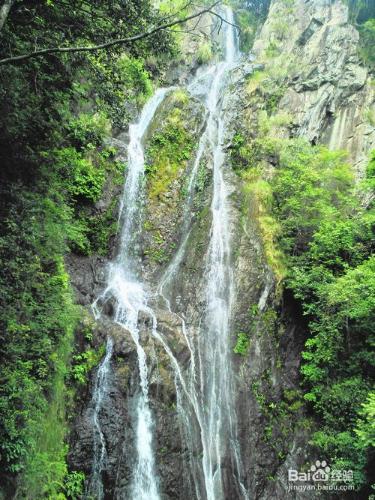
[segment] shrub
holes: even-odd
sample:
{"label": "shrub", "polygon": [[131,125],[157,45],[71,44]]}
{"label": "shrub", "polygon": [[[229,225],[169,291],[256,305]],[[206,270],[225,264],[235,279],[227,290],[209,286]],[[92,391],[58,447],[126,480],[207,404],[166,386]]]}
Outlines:
{"label": "shrub", "polygon": [[234,352],[235,353],[243,356],[247,354],[250,344],[250,340],[247,334],[242,332],[237,334],[237,341],[235,346],[233,350]]}
{"label": "shrub", "polygon": [[[313,435],[313,442],[324,456],[332,457],[332,467],[355,470],[355,484],[360,488],[366,481],[365,469],[371,432],[367,417],[371,412],[371,404],[367,401],[374,364],[370,348],[375,338],[374,318],[375,314],[375,270],[372,250],[374,219],[373,203],[368,203],[365,210],[354,184],[354,179],[344,152],[332,152],[321,146],[312,146],[302,139],[280,140],[267,136],[249,141],[241,134],[236,134],[231,152],[232,164],[244,183],[245,202],[253,209],[245,211],[245,216],[256,217],[259,222],[267,259],[278,276],[284,277],[284,286],[289,288],[301,305],[309,327],[308,337],[302,356],[302,372],[305,391],[304,399],[310,406],[321,431]],[[360,186],[369,201],[373,195],[373,154],[367,169],[367,176]],[[268,134],[272,127],[262,125],[263,133]],[[362,446],[358,445],[357,435],[363,437]],[[242,351],[243,343],[239,342],[237,350]]]}

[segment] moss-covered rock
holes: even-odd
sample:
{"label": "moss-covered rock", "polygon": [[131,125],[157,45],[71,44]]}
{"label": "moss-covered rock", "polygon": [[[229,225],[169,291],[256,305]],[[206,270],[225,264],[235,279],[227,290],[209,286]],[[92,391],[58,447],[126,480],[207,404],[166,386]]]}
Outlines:
{"label": "moss-covered rock", "polygon": [[186,92],[181,90],[175,90],[164,102],[154,123],[156,124],[149,132],[146,142],[146,198],[143,228],[143,253],[146,264],[152,271],[169,260],[179,239],[187,184],[193,165],[200,134],[203,124],[203,107],[197,100],[190,98]]}

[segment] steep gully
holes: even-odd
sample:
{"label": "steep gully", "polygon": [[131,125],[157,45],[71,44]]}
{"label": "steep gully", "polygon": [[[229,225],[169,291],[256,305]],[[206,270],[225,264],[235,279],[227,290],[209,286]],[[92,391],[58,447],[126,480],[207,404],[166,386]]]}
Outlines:
{"label": "steep gully", "polygon": [[[153,446],[154,421],[149,402],[149,387],[147,357],[140,339],[138,323],[140,314],[145,314],[152,318],[152,336],[162,344],[174,367],[178,409],[187,447],[190,451],[190,470],[186,472],[191,476],[197,498],[212,500],[225,499],[227,482],[235,482],[239,498],[248,498],[241,480],[242,470],[239,446],[236,435],[236,421],[230,350],[230,320],[234,295],[233,272],[231,266],[231,240],[230,219],[228,210],[230,189],[225,180],[223,143],[225,139],[226,116],[223,110],[223,95],[228,82],[230,73],[239,57],[235,30],[229,23],[224,32],[224,60],[213,64],[197,75],[187,88],[189,94],[204,101],[206,125],[200,139],[189,180],[183,217],[182,240],[171,262],[157,286],[156,295],[162,298],[167,309],[171,312],[171,285],[177,276],[190,235],[191,217],[195,180],[202,155],[209,153],[213,173],[212,216],[209,245],[205,265],[205,310],[198,334],[193,335],[186,326],[184,316],[180,315],[183,334],[190,353],[190,367],[186,371],[179,363],[168,343],[158,329],[156,316],[150,304],[154,298],[138,272],[137,244],[141,217],[140,203],[145,166],[142,141],[161,103],[174,88],[159,89],[145,106],[138,123],[129,127],[128,166],[119,218],[122,227],[118,255],[109,266],[107,286],[92,305],[96,319],[102,315],[108,301],[115,302],[113,320],[124,328],[124,334],[129,333],[136,347],[139,373],[139,390],[134,418],[136,460],[127,497],[142,500],[158,500],[162,495],[159,489]],[[86,487],[86,498],[105,498],[102,474],[106,467],[107,451],[100,420],[100,413],[104,403],[111,373],[113,342],[109,336],[105,355],[97,371],[91,403],[92,413],[93,450],[92,469]],[[227,7],[224,14],[229,22],[233,22],[233,14]],[[194,452],[198,448],[202,449],[201,456]]]}

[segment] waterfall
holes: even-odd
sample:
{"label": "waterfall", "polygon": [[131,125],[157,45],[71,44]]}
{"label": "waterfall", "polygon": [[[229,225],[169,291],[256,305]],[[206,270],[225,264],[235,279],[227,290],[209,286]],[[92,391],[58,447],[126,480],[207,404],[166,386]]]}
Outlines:
{"label": "waterfall", "polygon": [[[140,385],[134,418],[136,458],[128,497],[134,500],[159,500],[160,496],[153,449],[153,418],[149,403],[147,358],[141,342],[138,326],[139,313],[143,312],[152,319],[152,335],[163,347],[170,358],[175,374],[178,409],[191,459],[189,475],[194,485],[196,499],[224,500],[226,494],[225,487],[230,469],[231,479],[236,481],[235,489],[246,499],[247,495],[241,482],[242,472],[236,433],[235,405],[231,363],[230,323],[234,293],[233,273],[231,265],[231,225],[229,209],[229,197],[231,190],[225,179],[225,154],[222,146],[226,138],[226,115],[223,102],[231,71],[239,57],[232,10],[226,6],[224,14],[229,23],[224,26],[224,59],[213,63],[197,75],[187,87],[188,93],[202,100],[206,110],[204,131],[201,135],[189,179],[181,229],[182,238],[179,247],[156,288],[171,313],[170,287],[177,276],[186,251],[191,231],[196,176],[203,156],[210,158],[213,173],[212,220],[209,245],[205,263],[205,308],[198,334],[193,338],[181,315],[182,332],[190,353],[190,366],[187,371],[180,366],[170,347],[157,329],[157,318],[150,306],[146,286],[136,274],[138,264],[134,250],[137,241],[142,179],[144,175],[144,153],[142,140],[160,104],[171,89],[159,89],[144,107],[139,122],[129,127],[128,165],[119,218],[122,227],[119,252],[115,260],[109,265],[107,287],[92,306],[97,317],[108,300],[114,301],[114,321],[124,328],[124,334],[129,333],[136,347]],[[99,500],[103,498],[102,472],[105,467],[106,447],[100,423],[100,410],[108,385],[112,352],[112,342],[109,338],[105,357],[99,366],[93,398],[99,400],[93,427],[95,440],[93,466],[89,485]]]}
{"label": "waterfall", "polygon": [[99,366],[96,376],[92,400],[93,408],[92,420],[94,433],[94,453],[91,477],[87,487],[86,493],[89,498],[95,495],[98,500],[101,500],[104,496],[104,491],[101,476],[102,472],[105,467],[105,463],[107,456],[105,441],[103,433],[100,424],[100,412],[103,406],[104,399],[107,393],[109,380],[110,366],[113,350],[113,342],[111,338],[107,339],[106,354]]}
{"label": "waterfall", "polygon": [[[109,265],[108,279],[106,288],[93,304],[93,309],[96,316],[100,316],[100,308],[109,300],[115,300],[114,315],[114,321],[126,329],[137,347],[140,388],[135,415],[136,441],[137,458],[132,482],[131,491],[132,498],[139,500],[159,500],[158,489],[152,444],[152,433],[153,423],[148,396],[148,372],[146,354],[140,343],[138,325],[138,317],[140,312],[152,313],[147,305],[147,297],[143,284],[136,275],[134,271],[136,267],[135,258],[132,252],[138,229],[137,225],[140,193],[145,164],[142,140],[159,106],[172,88],[158,89],[154,95],[144,107],[138,123],[130,125],[129,130],[128,163],[127,174],[120,209],[119,219],[122,223],[119,251],[115,261]],[[104,462],[100,457],[106,457],[105,444],[98,415],[93,428],[101,437],[101,447],[94,446],[94,454],[93,465],[99,463],[100,467],[93,468],[90,481],[96,489],[94,493],[99,500],[103,497],[103,487],[101,479],[101,473]],[[100,366],[98,374],[106,361],[107,377],[112,353],[112,343],[109,339],[107,346],[107,351],[103,362]],[[102,399],[107,387],[103,378],[98,378],[98,390],[102,395]]]}
{"label": "waterfall", "polygon": [[152,443],[152,436],[153,420],[149,405],[148,390],[148,372],[146,355],[139,338],[138,322],[139,312],[145,312],[154,315],[147,304],[147,296],[142,281],[134,274],[135,263],[131,251],[137,232],[136,220],[139,209],[139,203],[141,183],[144,173],[145,161],[142,140],[160,104],[172,88],[158,90],[143,109],[139,122],[129,127],[128,170],[119,217],[123,220],[120,249],[116,261],[110,266],[108,284],[102,298],[113,297],[116,301],[114,320],[129,332],[136,346],[141,390],[138,399],[136,411],[136,443],[137,459],[132,481],[131,492],[132,498],[139,500],[158,500],[159,496]]}
{"label": "waterfall", "polygon": [[226,19],[230,24],[226,25],[225,40],[225,59],[216,65],[214,75],[207,101],[209,113],[207,128],[209,142],[212,153],[213,173],[213,194],[211,207],[212,219],[209,248],[206,263],[206,306],[205,317],[198,338],[198,357],[201,363],[200,372],[201,376],[200,385],[203,414],[202,419],[205,431],[202,435],[203,455],[202,462],[207,500],[219,500],[225,498],[223,467],[228,467],[228,462],[237,475],[238,488],[246,499],[246,492],[241,482],[241,469],[236,432],[235,406],[231,364],[231,352],[230,323],[234,292],[234,278],[231,263],[231,226],[229,212],[229,204],[230,186],[226,183],[223,145],[226,131],[225,112],[223,108],[223,93],[228,82],[228,76],[239,56],[235,31],[233,27],[233,15],[231,8],[226,7]]}
{"label": "waterfall", "polygon": [[119,220],[123,221],[121,233],[121,244],[117,259],[118,264],[123,265],[127,270],[129,274],[132,261],[130,254],[130,247],[135,235],[135,224],[139,207],[140,181],[143,176],[145,164],[143,147],[142,142],[143,137],[154,116],[156,111],[161,103],[172,88],[166,88],[164,89],[158,89],[150,100],[146,104],[142,111],[141,116],[138,123],[129,125],[128,167],[126,180],[120,205]]}
{"label": "waterfall", "polygon": [[[207,441],[204,445],[203,466],[207,499],[214,500],[224,498],[222,465],[229,452],[230,440],[234,439],[232,414],[234,406],[230,361],[230,334],[229,325],[233,296],[233,275],[230,262],[230,242],[231,238],[228,205],[229,188],[226,184],[223,170],[225,158],[222,145],[225,138],[225,127],[224,116],[220,104],[221,94],[227,73],[233,66],[236,55],[234,29],[228,24],[226,31],[225,61],[218,64],[208,101],[209,114],[208,131],[213,157],[213,196],[211,208],[212,216],[211,236],[206,267],[207,276],[206,293],[207,306],[206,311],[206,319],[199,335],[198,348],[205,365],[202,396],[205,410],[204,416]],[[227,20],[233,24],[232,12],[227,8]]]}
{"label": "waterfall", "polygon": [[[235,403],[231,364],[230,318],[234,294],[234,279],[231,264],[231,241],[229,207],[230,188],[225,181],[225,172],[223,144],[226,132],[225,113],[223,106],[223,95],[227,86],[229,75],[239,57],[231,8],[225,8],[225,16],[229,23],[225,28],[225,59],[209,67],[202,75],[198,75],[187,88],[192,95],[203,97],[207,112],[207,124],[200,140],[190,179],[182,233],[183,239],[174,257],[165,272],[158,289],[170,311],[171,303],[168,297],[168,286],[176,279],[190,236],[189,225],[191,221],[190,206],[196,170],[204,152],[211,152],[213,175],[212,221],[209,246],[205,268],[206,280],[205,293],[207,306],[197,340],[190,338],[184,321],[181,317],[182,328],[191,356],[190,372],[188,380],[164,340],[159,337],[172,361],[176,374],[179,411],[185,431],[185,439],[191,447],[191,457],[196,456],[196,437],[192,432],[193,418],[197,421],[202,458],[200,464],[195,464],[190,472],[193,477],[197,497],[209,500],[220,500],[225,498],[223,467],[230,465],[236,476],[237,490],[244,499],[249,498],[241,481],[242,469],[236,433]],[[203,482],[196,479],[200,472],[203,476]],[[203,483],[204,492],[200,490]]]}

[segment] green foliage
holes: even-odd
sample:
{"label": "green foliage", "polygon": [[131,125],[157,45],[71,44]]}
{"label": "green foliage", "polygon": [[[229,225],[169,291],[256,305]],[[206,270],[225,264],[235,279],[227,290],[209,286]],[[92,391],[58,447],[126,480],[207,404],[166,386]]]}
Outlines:
{"label": "green foliage", "polygon": [[371,0],[343,0],[348,5],[350,17],[352,22],[357,22],[362,23],[368,19],[375,16],[375,6]]}
{"label": "green foliage", "polygon": [[[274,201],[273,206],[274,212],[282,223],[282,237],[281,242],[283,250],[288,253],[295,254],[305,250],[314,232],[322,221],[334,220],[347,213],[351,205],[351,191],[353,184],[353,177],[349,168],[345,163],[342,153],[331,152],[324,148],[313,148],[303,141],[293,141],[281,150],[279,158],[279,167],[274,184]],[[305,168],[308,163],[309,168]]]}
{"label": "green foliage", "polygon": [[55,153],[58,170],[62,171],[62,176],[67,178],[67,189],[70,196],[76,200],[82,200],[92,202],[96,202],[99,198],[102,192],[104,181],[104,172],[99,169],[96,169],[91,161],[85,158],[73,148],[63,148]]}
{"label": "green foliage", "polygon": [[197,54],[197,60],[199,64],[206,64],[211,60],[213,55],[212,52],[212,46],[210,42],[207,41],[205,42],[199,46]]}
{"label": "green foliage", "polygon": [[110,122],[104,112],[102,111],[95,113],[80,113],[77,117],[73,116],[66,125],[67,131],[67,138],[72,145],[77,149],[81,151],[87,148],[91,149],[94,146],[98,147],[102,145],[103,139],[109,135],[111,130]]}
{"label": "green foliage", "polygon": [[71,376],[78,384],[83,385],[87,383],[87,378],[91,370],[99,364],[100,360],[103,356],[105,349],[103,345],[99,350],[88,349],[83,352],[79,354],[74,355],[72,359],[72,363]]}
{"label": "green foliage", "polygon": [[165,250],[159,246],[159,244],[154,242],[154,246],[145,250],[145,254],[151,261],[155,263],[162,264],[167,261],[167,256]]}
{"label": "green foliage", "polygon": [[[272,30],[276,37],[278,41],[282,41],[285,40],[286,36],[287,35],[289,31],[288,20],[283,17],[285,16],[280,16],[279,18],[273,21],[272,26]],[[292,4],[295,2],[293,1],[292,2],[288,2]]]}
{"label": "green foliage", "polygon": [[238,131],[233,137],[231,146],[230,151],[230,156],[232,167],[235,171],[247,170],[249,166],[249,163],[252,159],[252,150],[248,146],[248,144],[243,134]]}
{"label": "green foliage", "polygon": [[242,52],[247,53],[251,50],[255,38],[255,34],[266,18],[270,4],[270,0],[231,0],[228,2],[232,5],[235,15],[235,20],[240,29],[239,31],[240,49]]}
{"label": "green foliage", "polygon": [[195,189],[197,193],[203,193],[206,188],[207,187],[209,178],[208,173],[207,166],[206,162],[202,160],[199,165],[195,184]]}
{"label": "green foliage", "polygon": [[185,119],[189,104],[189,98],[184,92],[176,91],[172,96],[171,109],[162,124],[162,128],[155,133],[152,137],[150,145],[147,151],[147,162],[148,190],[150,198],[153,199],[160,197],[166,192],[173,181],[177,178],[180,171],[191,157],[195,144],[193,134],[189,124]]}
{"label": "green foliage", "polygon": [[236,11],[236,21],[240,28],[240,47],[241,51],[246,53],[250,52],[254,42],[256,30],[260,23],[260,20],[253,11],[244,9],[240,9]]}
{"label": "green foliage", "polygon": [[364,63],[372,69],[375,67],[375,57],[373,49],[375,42],[375,4],[370,0],[344,0],[349,9],[349,17],[352,23],[355,25],[359,32],[360,37],[359,46],[359,53]]}
{"label": "green foliage", "polygon": [[360,40],[360,54],[363,60],[366,64],[372,68],[374,68],[375,64],[375,57],[373,48],[375,43],[375,18],[370,18],[372,19],[367,20],[363,25],[359,26]]}
{"label": "green foliage", "polygon": [[342,155],[325,151],[320,148],[310,148],[314,151],[310,155],[304,146],[294,144],[293,149],[280,154],[280,169],[275,178],[274,210],[282,224],[280,245],[289,257],[289,272],[287,283],[301,303],[309,322],[310,332],[303,355],[302,371],[308,391],[304,398],[310,402],[322,428],[313,438],[313,443],[332,458],[332,468],[354,469],[356,486],[362,486],[365,480],[366,448],[358,446],[354,431],[360,408],[367,396],[370,384],[369,375],[374,364],[370,351],[375,339],[374,319],[375,309],[375,262],[371,252],[373,237],[374,212],[371,206],[364,210],[353,189],[353,180]]}
{"label": "green foliage", "polygon": [[332,381],[331,385],[325,388],[324,392],[320,393],[318,386],[315,390],[313,386],[311,393],[316,396],[315,410],[322,418],[327,426],[333,431],[339,431],[343,428],[353,425],[357,418],[357,411],[361,404],[367,396],[366,382],[357,376],[357,377],[341,379],[337,382]]}
{"label": "green foliage", "polygon": [[[181,212],[180,206],[187,194],[189,171],[192,167],[193,153],[197,145],[197,136],[202,117],[196,101],[191,99],[187,92],[183,90],[175,90],[169,94],[158,110],[155,122],[156,126],[151,126],[146,142],[146,192],[147,198],[143,226],[145,233],[144,255],[147,256],[147,261],[153,264],[164,264],[171,256],[176,243],[171,240],[165,224],[165,216],[173,225],[179,219]],[[198,167],[195,186],[197,196],[194,200],[194,205],[198,210],[202,207],[203,192],[206,182],[206,167],[203,161]]]}
{"label": "green foliage", "polygon": [[64,491],[67,497],[73,500],[81,498],[83,491],[84,484],[85,478],[85,474],[81,472],[73,471],[66,476],[65,480]]}
{"label": "green foliage", "polygon": [[42,497],[49,498],[65,498],[61,492],[64,488],[64,481],[68,473],[66,461],[67,448],[65,441],[67,432],[66,415],[66,404],[70,395],[66,393],[65,381],[69,368],[69,359],[71,351],[73,329],[69,328],[66,335],[58,349],[52,356],[55,367],[48,404],[41,413],[35,416],[35,420],[31,419],[28,428],[31,448],[28,452],[18,492],[22,492],[24,497],[35,499]]}
{"label": "green foliage", "polygon": [[44,204],[39,196],[23,195],[18,191],[18,204],[2,222],[2,236],[0,243],[1,274],[0,279],[1,294],[3,299],[1,307],[1,324],[3,335],[3,344],[2,353],[4,361],[2,367],[3,388],[2,415],[6,423],[3,428],[5,433],[2,437],[2,445],[14,450],[2,455],[12,469],[19,468],[18,457],[22,455],[26,439],[22,425],[17,424],[25,421],[34,404],[38,407],[43,403],[43,388],[48,389],[48,380],[56,370],[53,354],[66,332],[71,329],[74,318],[69,301],[69,290],[67,284],[67,276],[64,271],[61,256],[55,252],[57,248],[65,250],[64,240],[60,235],[61,226],[55,211],[56,205]]}
{"label": "green foliage", "polygon": [[[77,320],[68,283],[68,277],[64,270],[62,259],[56,255],[40,254],[38,259],[28,255],[28,249],[34,247],[36,236],[31,228],[31,239],[27,238],[27,228],[19,224],[16,237],[21,244],[30,248],[12,246],[12,250],[18,252],[18,261],[9,264],[4,259],[2,278],[13,276],[15,287],[10,291],[6,286],[7,281],[0,281],[5,300],[12,298],[13,306],[2,311],[3,331],[7,337],[3,347],[6,360],[2,367],[3,390],[0,402],[0,417],[2,422],[1,449],[2,464],[11,474],[23,470],[23,478],[20,488],[28,491],[28,498],[40,498],[41,493],[52,495],[58,491],[57,485],[62,482],[66,472],[65,421],[65,389],[64,380],[66,375],[73,329]],[[2,242],[2,258],[8,249],[5,243],[10,244],[10,233]]]}
{"label": "green foliage", "polygon": [[233,4],[235,10],[242,8],[246,8],[250,12],[259,19],[259,22],[263,22],[266,18],[271,1],[269,0],[231,0],[230,4]]}
{"label": "green foliage", "polygon": [[274,451],[275,457],[280,464],[284,461],[288,451],[288,436],[299,427],[309,427],[311,423],[301,418],[301,410],[303,406],[300,389],[285,389],[281,399],[279,394],[275,393],[271,379],[270,370],[266,369],[261,375],[258,380],[253,382],[251,388],[260,410],[264,418],[263,440]]}
{"label": "green foliage", "polygon": [[366,401],[366,402],[361,405],[362,409],[358,413],[360,417],[356,425],[355,432],[360,442],[360,446],[366,448],[375,446],[375,392],[370,392]]}
{"label": "green foliage", "polygon": [[[87,228],[77,216],[79,205],[77,197],[77,169],[83,176],[81,168],[85,161],[82,153],[73,148],[65,148],[43,155],[43,160],[51,162],[52,168],[45,170],[50,179],[47,186],[43,178],[36,187],[41,193],[27,191],[24,187],[13,187],[11,193],[2,199],[8,202],[8,213],[1,222],[0,255],[1,264],[0,288],[3,299],[0,316],[3,338],[1,377],[3,381],[3,391],[0,399],[1,439],[1,464],[8,475],[22,472],[19,491],[27,491],[30,499],[44,497],[56,498],[61,494],[67,470],[66,459],[66,414],[65,405],[70,395],[64,383],[68,373],[73,331],[77,317],[63,263],[63,256],[68,250],[68,245],[81,249],[87,246]],[[97,360],[92,356],[85,356],[83,372],[87,372]],[[94,187],[86,197],[85,203],[92,203],[92,193],[99,192],[94,179]],[[75,365],[75,379],[84,376]],[[72,171],[73,176],[64,175]]]}
{"label": "green foliage", "polygon": [[[331,457],[334,468],[354,469],[356,485],[360,487],[366,482],[365,467],[369,456],[367,436],[371,433],[365,411],[371,414],[371,404],[365,401],[370,391],[374,362],[371,351],[375,341],[375,263],[373,255],[373,232],[375,216],[372,202],[364,209],[344,152],[332,152],[321,146],[312,146],[300,139],[279,140],[268,136],[272,128],[269,124],[257,124],[266,136],[248,141],[239,133],[235,136],[231,153],[233,165],[244,182],[244,189],[251,193],[248,201],[250,208],[245,212],[259,220],[267,257],[275,272],[280,275],[280,262],[284,262],[285,284],[300,302],[309,327],[309,335],[302,354],[303,362],[301,370],[304,378],[305,398],[313,411],[321,431],[313,435],[312,442],[326,456]],[[372,153],[367,171],[367,176],[360,187],[367,199],[373,199],[374,157]],[[269,177],[269,162],[275,165],[271,182]],[[362,446],[357,442],[363,427]],[[267,236],[267,221],[271,229]],[[282,254],[275,260],[278,251]]]}
{"label": "green foliage", "polygon": [[266,110],[268,115],[270,115],[276,111],[279,103],[285,93],[286,88],[284,80],[288,73],[288,68],[285,72],[285,70],[291,62],[283,60],[283,57],[276,57],[279,53],[274,53],[272,46],[267,51],[267,57],[272,60],[266,66],[266,70],[257,70],[248,77],[246,91],[250,97],[255,94],[260,96],[263,108]]}
{"label": "green foliage", "polygon": [[233,350],[234,352],[235,353],[244,356],[246,355],[250,346],[250,340],[248,334],[241,332],[237,334],[237,341],[235,346]]}
{"label": "green foliage", "polygon": [[162,235],[159,230],[153,233],[152,241],[152,245],[145,250],[145,255],[147,255],[151,261],[160,264],[164,263],[167,259],[166,251],[164,247],[165,243]]}
{"label": "green foliage", "polygon": [[163,15],[167,14],[169,15],[176,12],[181,12],[182,10],[185,14],[187,9],[183,10],[185,6],[186,9],[186,2],[183,0],[158,0],[157,5],[158,3],[158,8]]}
{"label": "green foliage", "polygon": [[110,64],[108,60],[108,54],[104,53],[89,56],[90,68],[98,96],[97,101],[100,107],[102,107],[111,119],[112,123],[117,127],[124,127],[133,116],[127,109],[127,104],[132,103],[138,107],[144,103],[147,97],[151,96],[152,90],[152,86],[150,74],[145,68],[145,62],[141,59],[122,54],[118,57],[115,64]]}
{"label": "green foliage", "polygon": [[355,488],[360,489],[366,480],[364,471],[366,466],[366,455],[359,446],[355,435],[349,431],[338,432],[332,431],[327,425],[324,429],[313,434],[312,444],[319,448],[320,452],[325,456],[330,457],[330,465],[332,470],[353,470],[354,481],[353,481]]}
{"label": "green foliage", "polygon": [[152,94],[152,85],[149,74],[144,67],[144,62],[140,59],[131,58],[124,54],[120,56],[117,66],[117,70],[122,83],[125,87],[127,89],[133,93],[133,98],[138,99],[141,103]]}
{"label": "green foliage", "polygon": [[[95,252],[105,255],[108,250],[108,242],[117,229],[116,214],[117,204],[114,198],[104,212],[98,212],[94,210],[94,204],[102,197],[105,186],[109,184],[115,186],[122,183],[124,165],[114,159],[115,148],[103,145],[105,134],[109,132],[108,120],[103,114],[99,115],[81,115],[76,119],[70,116],[66,126],[70,140],[76,145],[42,152],[43,164],[43,170],[50,183],[48,187],[49,197],[44,201],[55,207],[56,215],[64,225],[64,230],[59,237],[65,236],[70,249],[78,253],[86,255]],[[58,205],[54,200],[58,200]]]}
{"label": "green foliage", "polygon": [[95,253],[99,255],[106,256],[108,255],[110,240],[117,234],[118,226],[116,218],[117,212],[117,202],[116,198],[113,198],[112,202],[105,212],[90,216],[84,221],[87,226],[87,237],[89,241],[89,247],[80,252],[84,254]]}
{"label": "green foliage", "polygon": [[284,256],[277,244],[277,239],[280,232],[280,225],[271,212],[272,201],[273,197],[272,188],[269,182],[263,178],[263,165],[264,159],[275,155],[279,148],[278,141],[272,140],[266,137],[265,139],[257,139],[251,142],[247,141],[241,133],[236,133],[233,139],[230,152],[231,163],[233,168],[238,174],[242,178],[243,204],[242,210],[243,214],[243,225],[249,218],[258,222],[260,231],[264,246],[265,255],[269,264],[274,270],[279,283],[285,275],[285,269]]}

